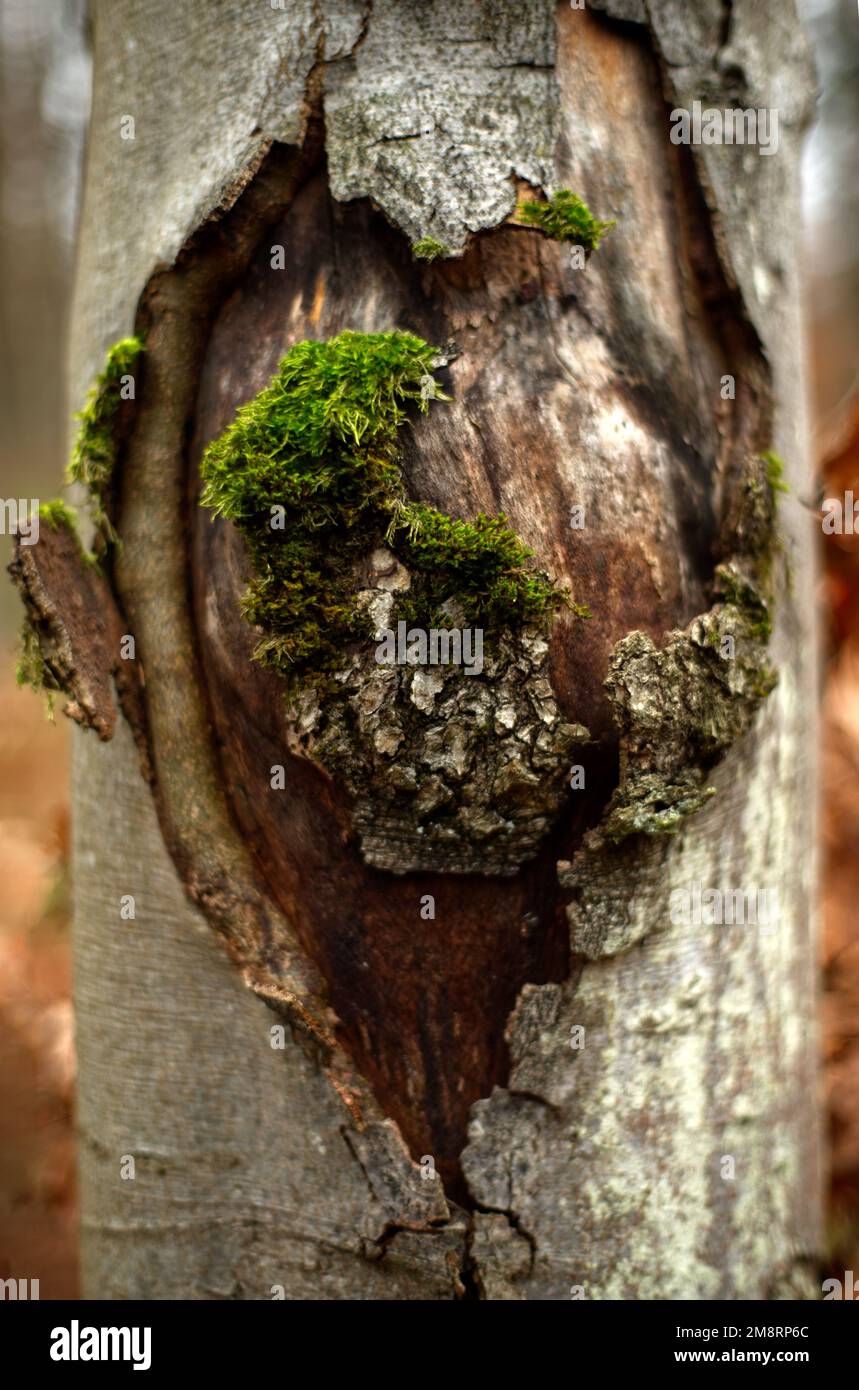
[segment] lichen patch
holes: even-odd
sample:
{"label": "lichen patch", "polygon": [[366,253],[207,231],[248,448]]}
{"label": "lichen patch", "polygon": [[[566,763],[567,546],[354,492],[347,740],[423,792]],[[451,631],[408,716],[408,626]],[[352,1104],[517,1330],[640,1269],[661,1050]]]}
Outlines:
{"label": "lichen patch", "polygon": [[500,636],[480,675],[468,675],[459,667],[378,666],[372,647],[355,653],[349,668],[337,674],[338,695],[307,693],[291,713],[291,751],[320,762],[353,795],[353,823],[366,862],[397,875],[413,871],[513,875],[534,853],[568,799],[567,775],[576,747],[590,742],[587,728],[564,722],[547,676],[547,645],[538,630]]}

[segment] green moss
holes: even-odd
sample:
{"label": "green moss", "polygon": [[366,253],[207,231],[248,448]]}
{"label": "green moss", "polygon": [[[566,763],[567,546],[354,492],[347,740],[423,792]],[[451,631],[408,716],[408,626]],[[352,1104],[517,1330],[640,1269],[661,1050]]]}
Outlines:
{"label": "green moss", "polygon": [[451,248],[445,244],[440,242],[431,236],[427,235],[412,243],[411,250],[414,258],[429,261],[450,256]]}
{"label": "green moss", "polygon": [[784,481],[785,466],[781,457],[772,450],[768,450],[761,455],[765,466],[765,476],[770,488],[773,493],[789,493],[789,488]]}
{"label": "green moss", "polygon": [[[520,541],[503,515],[491,518],[481,513],[471,522],[451,517],[423,503],[405,503],[398,510],[385,538],[412,573],[412,586],[398,616],[430,626],[461,623],[492,628],[526,624],[541,620],[546,614],[569,602],[567,594],[553,585],[546,575],[531,568],[533,552]],[[455,619],[444,612],[444,605],[455,606]],[[584,607],[572,605],[579,616],[590,616]]]}
{"label": "green moss", "polygon": [[135,366],[143,350],[143,343],[137,337],[129,337],[114,344],[108,352],[105,365],[90,393],[85,407],[78,415],[80,426],[67,474],[69,482],[82,482],[86,487],[92,500],[94,521],[107,539],[117,540],[107,513],[109,491],[116,459],[118,414],[122,403],[121,389],[123,377],[133,375]]}
{"label": "green moss", "polygon": [[517,207],[517,217],[520,223],[537,228],[551,239],[581,245],[587,253],[597,249],[602,239],[616,224],[616,220],[602,221],[595,218],[581,198],[569,189],[561,189],[546,201],[528,201]]}
{"label": "green moss", "polygon": [[55,531],[64,525],[76,534],[76,512],[63,499],[57,498],[40,504],[39,509],[40,521],[44,521]]}
{"label": "green moss", "polygon": [[444,604],[455,600],[471,619],[510,625],[532,619],[563,602],[563,595],[529,566],[530,554],[501,517],[459,521],[405,498],[399,464],[399,434],[411,411],[426,413],[432,401],[447,401],[432,373],[440,363],[435,349],[410,332],[364,334],[347,331],[327,342],[300,342],[285,355],[271,384],[239,410],[233,423],[207,448],[202,463],[203,505],[232,520],[246,538],[255,575],[243,600],[244,617],[261,630],[255,656],[292,681],[342,667],[346,645],[372,636],[369,620],[356,605],[355,566],[384,541],[415,576],[407,602],[410,617],[429,626]]}
{"label": "green moss", "polygon": [[49,526],[55,532],[64,527],[70,532],[75,541],[83,561],[99,569],[99,558],[83,545],[78,529],[76,511],[61,498],[56,498],[40,504],[39,511],[40,520]]}

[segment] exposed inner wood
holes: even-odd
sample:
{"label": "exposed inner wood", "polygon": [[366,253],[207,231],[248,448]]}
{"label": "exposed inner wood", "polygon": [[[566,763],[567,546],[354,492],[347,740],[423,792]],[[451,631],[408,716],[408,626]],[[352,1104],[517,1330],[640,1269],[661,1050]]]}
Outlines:
{"label": "exposed inner wood", "polygon": [[[224,306],[210,339],[201,381],[192,454],[195,468],[206,443],[225,428],[238,406],[261,390],[296,341],[328,337],[346,328],[412,330],[441,345],[453,338],[460,353],[448,372],[452,404],[435,409],[405,434],[404,468],[410,492],[455,515],[503,511],[554,577],[568,581],[577,600],[589,604],[595,618],[585,625],[559,619],[552,634],[553,679],[565,715],[604,740],[589,758],[585,792],[578,792],[537,858],[511,879],[411,874],[403,878],[367,869],[350,832],[348,799],[320,769],[286,754],[283,691],[278,680],[249,661],[255,639],[237,610],[247,576],[243,544],[230,527],[191,507],[194,611],[225,784],[241,828],[272,891],[320,967],[339,1018],[341,1038],[417,1155],[432,1154],[453,1195],[463,1197],[457,1161],[470,1104],[504,1082],[508,1063],[503,1027],[522,983],[559,980],[569,972],[567,933],[554,862],[569,856],[614,787],[614,742],[602,684],[612,644],[635,627],[658,637],[705,607],[717,528],[715,482],[727,453],[720,422],[721,345],[677,229],[658,292],[666,300],[682,342],[659,379],[660,399],[644,392],[633,365],[642,352],[658,353],[667,304],[611,300],[594,272],[572,269],[569,250],[512,227],[476,239],[463,259],[426,267],[413,262],[407,243],[368,204],[337,205],[329,197],[323,168],[300,191],[283,222],[267,236],[242,283]],[[286,790],[269,786],[272,765],[286,766]],[[271,246],[287,248],[287,269],[271,269]],[[570,507],[585,506],[586,529],[570,529]],[[435,898],[435,920],[422,920],[419,906],[427,893]],[[648,176],[681,181],[679,169],[659,168]]]}

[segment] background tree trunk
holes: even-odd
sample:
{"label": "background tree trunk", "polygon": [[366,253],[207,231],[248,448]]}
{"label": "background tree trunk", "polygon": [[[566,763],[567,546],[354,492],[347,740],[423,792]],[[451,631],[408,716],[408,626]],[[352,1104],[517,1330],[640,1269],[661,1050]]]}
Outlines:
{"label": "background tree trunk", "polygon": [[[115,591],[144,672],[150,787],[124,720],[110,743],[75,737],[75,913],[85,1294],[95,1297],[490,1298],[724,1298],[796,1296],[819,1238],[813,902],[815,650],[811,529],[798,499],[809,490],[799,304],[797,155],[810,81],[792,8],[781,3],[610,0],[598,14],[546,3],[235,4],[116,1],[96,8],[95,91],[72,340],[72,398],[82,399],[108,345],[136,327],[147,337],[143,383],[123,458]],[[412,493],[458,516],[503,510],[546,567],[594,610],[593,624],[556,624],[547,661],[562,718],[588,728],[588,790],[510,878],[474,859],[442,874],[421,863],[404,876],[354,842],[351,799],[302,759],[291,759],[287,799],[266,792],[287,737],[276,680],[249,665],[250,635],[235,617],[243,561],[231,528],[211,525],[194,502],[200,449],[269,378],[291,343],[349,328],[405,327],[460,350],[449,371],[453,401],[409,437],[404,467]],[[780,682],[706,780],[717,792],[672,838],[635,835],[615,850],[599,833],[612,790],[651,755],[636,736],[637,673],[621,663],[613,700],[602,684],[626,634],[684,629],[714,602],[713,570],[748,460],[770,446],[786,458],[791,492],[780,507],[772,661]],[[618,226],[582,272],[559,245],[508,222],[521,186],[573,189]],[[668,112],[697,98],[713,105],[779,108],[781,147],[772,157],[730,146],[679,148],[668,142]],[[673,925],[669,894],[694,882],[722,889],[778,888],[781,917],[775,933]],[[458,254],[421,269],[407,244],[428,233]],[[297,1029],[277,1051],[269,1030],[284,1017]],[[270,272],[270,245],[287,246],[286,272]],[[424,1182],[416,1160],[433,1155],[441,1176]],[[424,892],[436,896],[436,922],[419,921]],[[586,530],[568,530],[572,504],[585,506]],[[723,374],[736,376],[737,401],[720,399]],[[120,920],[120,897],[135,897],[135,921]],[[123,1155],[135,1156],[135,1179],[121,1177]],[[660,708],[679,693],[653,687]]]}

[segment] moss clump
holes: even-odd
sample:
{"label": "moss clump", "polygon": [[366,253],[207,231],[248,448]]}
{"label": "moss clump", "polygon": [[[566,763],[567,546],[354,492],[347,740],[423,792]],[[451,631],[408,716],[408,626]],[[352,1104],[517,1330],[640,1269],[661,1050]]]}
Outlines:
{"label": "moss clump", "polygon": [[780,456],[770,449],[761,454],[764,463],[766,480],[773,493],[789,493],[789,488],[784,479],[785,465]]}
{"label": "moss clump", "polygon": [[116,460],[118,415],[122,402],[121,389],[123,377],[131,375],[144,347],[139,338],[129,337],[114,344],[108,352],[105,365],[90,393],[85,407],[78,415],[80,426],[67,474],[69,482],[82,482],[92,498],[94,522],[106,538],[115,541],[116,537],[107,512],[110,485]]}
{"label": "moss clump", "polygon": [[[534,553],[516,536],[503,514],[493,518],[480,513],[473,521],[464,521],[446,515],[423,503],[408,503],[399,508],[385,538],[413,574],[412,588],[398,615],[410,621],[428,620],[430,627],[454,623],[454,618],[444,610],[446,605],[456,613],[455,621],[490,627],[510,627],[536,622],[569,600],[567,594],[554,586],[547,576],[529,567]],[[578,616],[589,616],[585,607],[572,604]]]}
{"label": "moss clump", "polygon": [[45,523],[55,532],[65,527],[74,538],[82,559],[89,565],[99,568],[99,560],[97,555],[90,551],[83,545],[78,528],[76,511],[61,498],[56,498],[40,504],[39,509],[40,522]]}
{"label": "moss clump", "polygon": [[416,259],[431,261],[441,258],[449,257],[452,253],[450,247],[427,235],[422,237],[411,245],[412,256]]}
{"label": "moss clump", "polygon": [[490,615],[509,626],[553,607],[563,597],[528,567],[529,553],[502,518],[455,521],[427,506],[406,501],[400,473],[398,435],[411,410],[427,413],[431,401],[446,400],[432,372],[442,363],[435,348],[407,332],[365,334],[347,331],[328,341],[300,342],[285,355],[271,384],[238,412],[234,422],[206,450],[201,467],[204,505],[233,521],[246,538],[255,574],[242,604],[245,617],[263,632],[254,656],[291,681],[342,667],[346,645],[372,636],[367,615],[356,606],[355,566],[384,540],[417,578],[408,604],[425,622],[448,600],[455,599],[473,618]]}
{"label": "moss clump", "polygon": [[602,221],[596,219],[581,198],[569,189],[561,189],[546,201],[527,201],[517,207],[517,218],[520,223],[540,229],[549,239],[581,245],[588,254],[599,247],[602,238],[616,225],[616,220]]}
{"label": "moss clump", "polygon": [[357,616],[348,582],[354,565],[389,524],[393,503],[398,498],[397,434],[410,404],[424,412],[439,394],[431,369],[437,360],[435,350],[414,335],[402,333],[366,335],[347,332],[327,342],[308,341],[296,345],[285,355],[271,384],[238,412],[235,420],[207,450],[202,463],[203,504],[233,521],[246,537],[255,574],[243,601],[243,615],[265,633],[255,652],[258,658],[287,675],[313,666],[326,669],[356,633]]}
{"label": "moss clump", "polygon": [[52,530],[57,530],[62,526],[66,526],[76,534],[76,512],[63,499],[57,498],[40,504],[39,509],[40,520],[48,524]]}

